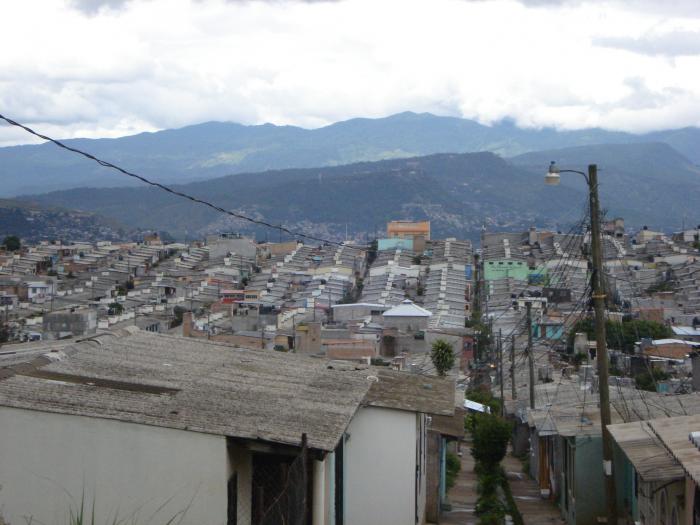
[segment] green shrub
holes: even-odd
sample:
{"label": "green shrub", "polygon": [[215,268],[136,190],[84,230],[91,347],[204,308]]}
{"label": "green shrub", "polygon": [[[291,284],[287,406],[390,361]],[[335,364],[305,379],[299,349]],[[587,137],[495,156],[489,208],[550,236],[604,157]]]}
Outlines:
{"label": "green shrub", "polygon": [[484,467],[489,468],[497,466],[505,456],[511,435],[511,423],[497,415],[479,414],[476,418],[475,427],[473,435],[473,447],[471,452],[476,462],[481,463]]}
{"label": "green shrub", "polygon": [[656,382],[665,380],[669,378],[669,374],[655,367],[652,368],[652,373],[644,372],[635,376],[635,384],[638,389],[654,392],[656,391]]}
{"label": "green shrub", "polygon": [[446,455],[446,489],[449,491],[454,485],[456,481],[458,475],[461,469],[461,462],[459,456],[453,453],[449,452]]}
{"label": "green shrub", "polygon": [[465,398],[471,401],[477,402],[487,406],[490,408],[492,414],[500,414],[502,404],[500,399],[495,397],[487,387],[483,386],[465,391]]}
{"label": "green shrub", "polygon": [[442,339],[438,339],[432,344],[431,359],[439,376],[445,376],[448,371],[451,370],[455,362],[455,357],[452,345]]}

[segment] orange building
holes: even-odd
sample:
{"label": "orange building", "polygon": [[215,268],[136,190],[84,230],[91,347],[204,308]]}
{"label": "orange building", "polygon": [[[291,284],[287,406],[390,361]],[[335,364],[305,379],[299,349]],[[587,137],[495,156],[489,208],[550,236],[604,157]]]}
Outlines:
{"label": "orange building", "polygon": [[392,221],[387,224],[387,234],[388,238],[408,238],[413,239],[417,237],[421,237],[426,240],[430,240],[430,221],[421,221],[417,222],[409,221]]}

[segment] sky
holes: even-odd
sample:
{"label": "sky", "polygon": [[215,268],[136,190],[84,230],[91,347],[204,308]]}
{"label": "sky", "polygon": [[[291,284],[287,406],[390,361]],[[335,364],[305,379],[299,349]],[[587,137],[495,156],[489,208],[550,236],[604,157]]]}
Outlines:
{"label": "sky", "polygon": [[[564,129],[596,127],[640,133],[655,130],[700,125],[700,0],[691,0],[353,0],[26,0],[3,3],[0,47],[0,113],[56,137],[113,137],[216,120],[253,124],[270,123],[313,128],[354,117],[380,117],[404,111],[426,112],[468,118],[488,125],[508,117],[523,127],[553,127]],[[0,146],[32,142],[31,137],[18,129],[0,125]]]}

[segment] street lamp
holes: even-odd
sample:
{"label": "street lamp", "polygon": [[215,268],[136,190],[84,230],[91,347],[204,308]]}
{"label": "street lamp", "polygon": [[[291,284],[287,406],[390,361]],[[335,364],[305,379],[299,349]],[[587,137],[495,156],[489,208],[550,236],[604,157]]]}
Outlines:
{"label": "street lamp", "polygon": [[554,186],[559,185],[561,177],[559,176],[560,171],[558,167],[556,166],[554,160],[550,164],[549,169],[545,177],[545,184]]}
{"label": "street lamp", "polygon": [[550,185],[559,185],[561,173],[577,173],[585,178],[589,191],[589,203],[591,227],[591,242],[593,293],[592,297],[594,301],[596,344],[598,361],[600,407],[603,448],[603,467],[606,491],[608,524],[617,524],[615,480],[612,469],[613,459],[613,450],[611,437],[608,432],[607,428],[611,423],[611,418],[609,398],[609,380],[608,357],[606,342],[605,313],[605,295],[603,281],[603,269],[600,224],[600,211],[597,176],[597,166],[593,164],[589,165],[587,174],[581,171],[565,169],[561,171],[552,160],[545,176],[545,184]]}

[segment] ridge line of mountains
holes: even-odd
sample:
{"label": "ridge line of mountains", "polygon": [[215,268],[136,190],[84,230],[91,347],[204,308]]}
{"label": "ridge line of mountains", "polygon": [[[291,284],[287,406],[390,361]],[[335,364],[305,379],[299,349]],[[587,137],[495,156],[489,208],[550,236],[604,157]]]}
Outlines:
{"label": "ridge line of mountains", "polygon": [[[230,209],[320,236],[343,238],[347,226],[351,237],[371,237],[393,218],[431,219],[435,235],[476,238],[484,225],[490,229],[517,229],[532,226],[562,228],[580,218],[586,193],[581,179],[563,177],[561,187],[545,188],[541,180],[550,160],[557,160],[562,167],[579,167],[595,161],[600,166],[602,202],[611,214],[623,216],[632,227],[648,223],[658,228],[679,229],[683,222],[698,223],[697,205],[700,189],[700,129],[691,128],[641,135],[593,130],[572,131],[522,130],[507,122],[488,128],[470,120],[405,113],[382,119],[355,119],[314,130],[272,125],[252,126],[222,123],[210,123],[116,139],[76,139],[66,142],[110,161]],[[165,230],[182,239],[218,231],[238,230],[264,238],[269,233],[151,188],[128,186],[129,179],[47,144],[0,148],[0,171],[4,181],[2,193],[39,206],[56,206],[97,214],[130,228]]]}

